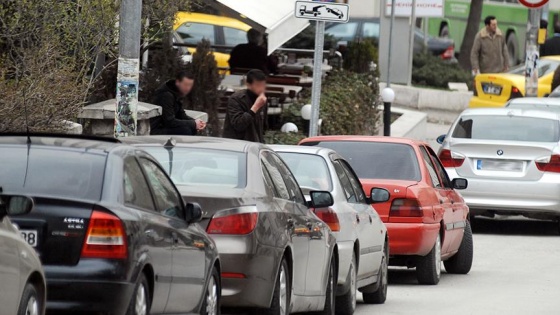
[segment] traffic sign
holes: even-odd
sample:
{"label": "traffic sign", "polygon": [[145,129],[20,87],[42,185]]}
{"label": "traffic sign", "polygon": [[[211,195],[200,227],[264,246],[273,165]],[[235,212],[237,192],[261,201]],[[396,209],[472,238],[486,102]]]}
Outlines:
{"label": "traffic sign", "polygon": [[549,2],[549,0],[519,0],[520,3],[526,7],[531,8],[539,8],[543,6]]}
{"label": "traffic sign", "polygon": [[304,19],[324,21],[344,23],[348,22],[349,16],[349,7],[347,4],[333,3],[322,2],[312,1],[296,1],[295,13],[295,17]]}

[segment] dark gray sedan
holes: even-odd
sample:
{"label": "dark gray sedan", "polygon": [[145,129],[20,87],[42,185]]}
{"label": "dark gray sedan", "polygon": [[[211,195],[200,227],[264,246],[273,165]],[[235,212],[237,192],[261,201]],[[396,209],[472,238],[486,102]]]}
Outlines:
{"label": "dark gray sedan", "polygon": [[285,315],[294,312],[320,311],[324,314],[334,314],[334,291],[338,260],[336,241],[328,226],[312,213],[308,207],[324,208],[334,204],[330,192],[318,191],[310,192],[311,202],[306,202],[297,182],[288,168],[278,155],[262,144],[208,137],[173,137],[159,136],[127,138],[123,141],[139,146],[157,159],[163,166],[188,202],[199,202],[206,212],[201,223],[216,242],[222,263],[222,305],[226,307],[259,308],[257,314]]}

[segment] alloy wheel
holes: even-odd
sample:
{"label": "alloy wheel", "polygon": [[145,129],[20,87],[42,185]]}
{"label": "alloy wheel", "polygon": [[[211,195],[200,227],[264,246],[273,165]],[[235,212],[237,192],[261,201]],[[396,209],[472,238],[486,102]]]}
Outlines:
{"label": "alloy wheel", "polygon": [[39,315],[39,304],[37,300],[34,296],[31,296],[28,301],[27,304],[26,308],[25,315]]}
{"label": "alloy wheel", "polygon": [[283,265],[281,267],[279,280],[280,282],[280,300],[279,298],[280,306],[280,314],[283,315],[287,315],[288,301],[288,292],[287,277],[286,272]]}
{"label": "alloy wheel", "polygon": [[137,291],[135,301],[135,315],[147,315],[147,306],[146,289],[142,282],[140,284]]}
{"label": "alloy wheel", "polygon": [[217,315],[218,313],[218,290],[216,280],[214,276],[212,276],[209,281],[208,288],[207,286],[206,301],[206,314],[209,315]]}

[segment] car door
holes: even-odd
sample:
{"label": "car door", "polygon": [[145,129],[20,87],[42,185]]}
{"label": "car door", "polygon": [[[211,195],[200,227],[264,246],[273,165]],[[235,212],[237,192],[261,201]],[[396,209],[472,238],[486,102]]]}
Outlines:
{"label": "car door", "polygon": [[140,162],[147,176],[155,201],[156,209],[167,222],[174,243],[172,259],[172,278],[169,296],[165,313],[194,312],[198,306],[204,289],[206,273],[206,259],[204,248],[205,242],[203,238],[190,228],[184,217],[182,197],[165,173],[155,162],[143,157]]}
{"label": "car door", "polygon": [[21,288],[20,287],[20,261],[18,247],[19,249],[18,242],[19,235],[13,232],[10,220],[6,217],[0,219],[0,304],[6,313],[4,314],[16,314],[19,305]]}
{"label": "car door", "polygon": [[153,290],[153,297],[151,309],[153,313],[159,313],[164,311],[167,303],[171,286],[172,274],[172,260],[174,244],[168,222],[164,217],[157,213],[152,194],[148,181],[137,160],[134,156],[129,156],[124,159],[123,182],[123,193],[124,205],[141,213],[144,226],[139,239],[144,239],[145,250],[149,254],[150,262],[154,269],[154,277],[155,282]]}

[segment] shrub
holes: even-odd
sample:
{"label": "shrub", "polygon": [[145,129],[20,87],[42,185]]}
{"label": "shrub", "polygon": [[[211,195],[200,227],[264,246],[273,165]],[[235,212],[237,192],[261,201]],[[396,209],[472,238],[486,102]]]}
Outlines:
{"label": "shrub", "polygon": [[377,45],[371,40],[360,42],[351,42],[347,48],[347,52],[344,59],[344,69],[350,71],[358,73],[368,73],[370,70],[370,65],[378,60],[378,50],[376,47]]}
{"label": "shrub", "polygon": [[307,137],[301,130],[297,132],[284,133],[284,132],[270,130],[265,133],[265,142],[268,144],[273,144],[292,145],[296,145],[303,139]]}
{"label": "shrub", "polygon": [[430,54],[419,54],[414,57],[412,75],[412,83],[416,85],[424,86],[447,89],[449,82],[465,82],[470,88],[472,87],[473,79],[471,74],[463,69],[456,63],[450,63]]}

